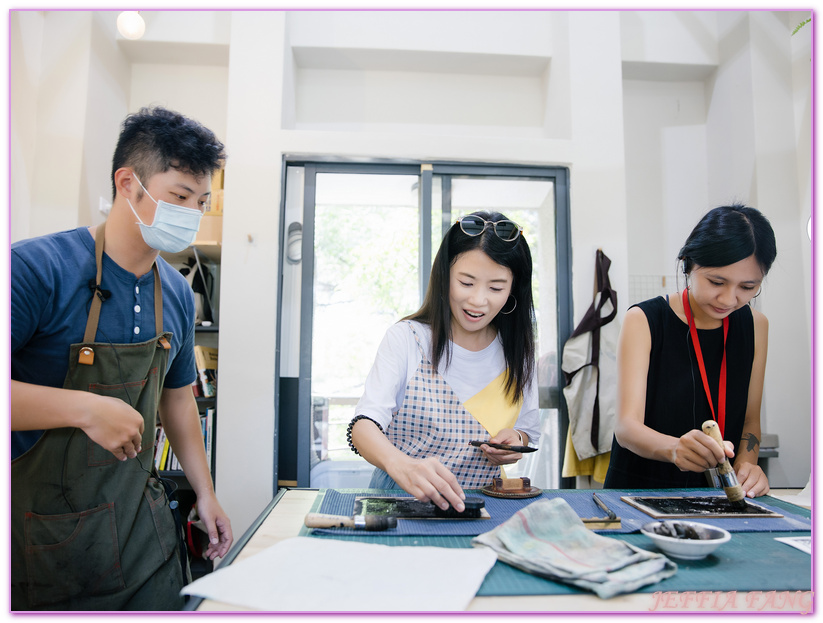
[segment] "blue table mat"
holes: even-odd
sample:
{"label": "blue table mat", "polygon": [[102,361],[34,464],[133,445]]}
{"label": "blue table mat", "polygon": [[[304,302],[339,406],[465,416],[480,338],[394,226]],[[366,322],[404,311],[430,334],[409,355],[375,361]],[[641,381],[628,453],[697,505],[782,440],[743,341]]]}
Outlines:
{"label": "blue table mat", "polygon": [[[665,580],[639,589],[640,594],[661,591],[685,592],[760,591],[764,594],[757,603],[763,603],[768,597],[769,591],[811,591],[811,556],[788,545],[776,541],[775,537],[796,535],[798,533],[773,533],[751,533],[735,537],[704,559],[693,561],[671,558],[678,566],[677,574]],[[485,578],[476,595],[483,596],[553,595],[588,593],[582,589],[528,573],[498,560]],[[351,535],[308,534],[309,530],[304,527],[300,534],[317,538],[380,544],[391,546],[430,546],[456,548],[471,548],[471,536],[394,536],[387,532],[368,533],[361,531]],[[644,534],[619,534],[612,537],[650,551],[659,552],[656,547]],[[711,601],[705,607],[711,609]],[[655,603],[652,599],[649,606]]]}
{"label": "blue table mat", "polygon": [[[580,517],[601,517],[605,514],[592,500],[592,490],[545,490],[539,497],[517,500],[497,498],[483,495],[477,491],[466,491],[466,495],[482,497],[491,519],[444,520],[440,519],[399,519],[397,528],[390,531],[391,536],[474,536],[487,532],[505,521],[524,507],[543,498],[563,497]],[[689,518],[689,520],[709,524],[733,532],[787,532],[811,530],[809,511],[767,496],[753,500],[761,506],[785,516],[778,518],[769,517],[725,518]],[[621,529],[595,530],[603,534],[627,534],[636,532],[653,518],[620,499],[623,496],[717,496],[719,491],[711,489],[686,490],[673,489],[669,490],[596,490],[599,498],[621,518]],[[320,489],[314,512],[352,516],[356,497],[369,496],[412,497],[400,490],[352,489]],[[313,529],[313,534],[376,536],[387,533],[362,531],[345,528]]]}

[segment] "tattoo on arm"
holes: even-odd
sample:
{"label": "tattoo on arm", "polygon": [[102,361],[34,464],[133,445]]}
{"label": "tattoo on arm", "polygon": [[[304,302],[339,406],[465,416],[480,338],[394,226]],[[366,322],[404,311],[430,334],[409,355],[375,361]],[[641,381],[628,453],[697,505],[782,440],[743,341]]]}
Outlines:
{"label": "tattoo on arm", "polygon": [[747,433],[742,436],[741,442],[745,445],[745,450],[750,452],[755,450],[760,446],[760,441],[753,433]]}

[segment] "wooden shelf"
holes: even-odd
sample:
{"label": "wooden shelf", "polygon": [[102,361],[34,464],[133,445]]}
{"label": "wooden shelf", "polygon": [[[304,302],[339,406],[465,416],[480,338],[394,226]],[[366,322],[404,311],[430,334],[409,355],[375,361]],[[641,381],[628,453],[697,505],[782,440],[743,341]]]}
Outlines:
{"label": "wooden shelf", "polygon": [[197,241],[188,248],[183,251],[176,253],[161,252],[160,254],[165,260],[171,264],[188,264],[187,260],[194,258],[194,253],[193,248],[196,247],[201,256],[203,256],[214,262],[219,264],[221,262],[222,248],[222,243],[219,241]]}

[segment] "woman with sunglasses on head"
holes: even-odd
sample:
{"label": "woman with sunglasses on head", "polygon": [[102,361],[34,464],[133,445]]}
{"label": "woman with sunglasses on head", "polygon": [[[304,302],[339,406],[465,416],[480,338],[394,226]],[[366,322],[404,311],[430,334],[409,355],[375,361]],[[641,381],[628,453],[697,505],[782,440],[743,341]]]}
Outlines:
{"label": "woman with sunglasses on head", "polygon": [[500,473],[500,466],[517,462],[523,454],[482,444],[479,448],[468,444],[472,439],[521,446],[539,441],[539,425],[536,389],[534,383],[534,350],[531,252],[519,226],[498,213],[477,212],[459,219],[447,232],[435,257],[423,307],[391,327],[383,339],[348,431],[351,448],[376,466],[369,488],[402,489],[423,501],[431,501],[446,511],[450,504],[460,513],[464,508],[464,488],[479,488],[490,484]]}
{"label": "woman with sunglasses on head", "polygon": [[[679,254],[687,287],[679,294],[647,300],[627,310],[618,345],[618,398],[615,434],[605,487],[623,489],[668,488],[696,488],[709,486],[703,471],[717,466],[727,455],[732,461],[743,492],[750,498],[769,492],[768,478],[757,464],[761,433],[760,410],[765,370],[768,330],[767,318],[748,304],[759,294],[762,283],[776,256],[775,235],[767,219],[755,208],[736,205],[715,208],[705,215],[691,233]],[[725,441],[725,454],[714,440],[700,429],[703,421],[715,420]]]}

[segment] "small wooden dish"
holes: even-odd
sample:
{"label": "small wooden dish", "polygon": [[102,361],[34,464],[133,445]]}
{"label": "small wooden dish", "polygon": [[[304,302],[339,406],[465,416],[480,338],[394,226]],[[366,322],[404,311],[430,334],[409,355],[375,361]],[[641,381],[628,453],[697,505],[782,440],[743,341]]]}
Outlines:
{"label": "small wooden dish", "polygon": [[541,489],[530,485],[530,479],[525,477],[507,479],[499,478],[494,478],[493,483],[480,489],[480,493],[493,497],[513,499],[519,499],[530,498],[538,496],[542,493]]}

